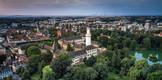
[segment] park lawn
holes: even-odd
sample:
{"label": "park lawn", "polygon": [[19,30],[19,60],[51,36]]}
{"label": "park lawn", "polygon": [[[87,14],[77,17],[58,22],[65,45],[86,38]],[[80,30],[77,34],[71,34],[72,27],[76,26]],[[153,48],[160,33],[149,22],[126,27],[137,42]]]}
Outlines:
{"label": "park lawn", "polygon": [[31,76],[31,80],[39,80],[40,76],[41,75],[37,72],[35,73]]}
{"label": "park lawn", "polygon": [[123,78],[120,78],[119,75],[112,72],[110,73],[109,74],[109,75],[107,79],[106,80],[114,79],[117,80],[128,80],[130,79],[126,76],[123,76]]}

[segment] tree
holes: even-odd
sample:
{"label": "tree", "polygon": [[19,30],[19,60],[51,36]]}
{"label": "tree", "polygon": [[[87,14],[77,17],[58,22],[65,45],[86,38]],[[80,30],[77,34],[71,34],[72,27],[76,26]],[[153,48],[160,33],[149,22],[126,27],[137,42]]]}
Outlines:
{"label": "tree", "polygon": [[25,70],[24,67],[20,66],[17,70],[16,68],[16,75],[17,73],[20,77],[22,75]]}
{"label": "tree", "polygon": [[108,69],[106,65],[102,63],[97,63],[92,67],[98,72],[98,76],[97,79],[100,79],[105,80],[103,79],[107,78],[108,74]]}
{"label": "tree", "polygon": [[51,61],[51,65],[50,65],[54,72],[56,72],[58,78],[63,76],[66,72],[67,71],[67,67],[71,65],[72,61],[70,57],[67,53],[62,53],[58,55],[57,54],[56,59],[55,57],[52,63]]}
{"label": "tree", "polygon": [[39,55],[32,55],[31,57],[30,55],[28,62],[27,63],[27,67],[29,71],[31,74],[35,72],[36,70],[37,72],[39,61]]}
{"label": "tree", "polygon": [[162,52],[162,42],[161,40],[160,49]]}
{"label": "tree", "polygon": [[150,66],[149,67],[149,72],[151,72],[151,73],[158,70],[158,71],[162,71],[162,64],[158,63],[154,64]]}
{"label": "tree", "polygon": [[73,76],[72,77],[73,80],[95,80],[93,79],[97,78],[98,73],[97,72],[97,71],[90,67],[85,67],[87,68],[83,67],[77,66],[73,68],[71,72]]}
{"label": "tree", "polygon": [[32,54],[33,55],[40,54],[41,52],[39,48],[40,47],[34,46],[29,47],[27,50],[27,54],[29,58]]}
{"label": "tree", "polygon": [[73,67],[71,71],[72,75],[73,75],[72,78],[74,80],[83,80],[84,78],[84,74],[83,69],[85,69],[79,66],[75,66],[77,67]]}
{"label": "tree", "polygon": [[42,53],[41,56],[41,60],[43,60],[47,63],[50,63],[51,62],[53,58],[53,54],[49,51],[45,52],[47,53]]}
{"label": "tree", "polygon": [[64,80],[72,80],[72,74],[70,73],[66,73],[63,77]]}
{"label": "tree", "polygon": [[126,38],[128,39],[124,40],[124,46],[129,48],[131,43],[131,42],[130,38]]}
{"label": "tree", "polygon": [[132,66],[129,71],[128,75],[130,79],[131,80],[145,80],[147,76],[147,71],[146,71],[149,65],[148,64],[146,59],[143,59],[135,62],[135,66]]}
{"label": "tree", "polygon": [[74,47],[73,47],[69,44],[68,43],[66,51],[72,52],[73,50],[74,52]]}
{"label": "tree", "polygon": [[39,64],[38,69],[40,74],[40,78],[42,78],[42,70],[46,65],[46,63],[43,59]]}
{"label": "tree", "polygon": [[7,80],[7,77],[3,77],[3,80]]}
{"label": "tree", "polygon": [[114,51],[112,58],[112,67],[117,67],[117,58],[118,58],[115,52]]}
{"label": "tree", "polygon": [[103,36],[99,38],[99,42],[105,47],[107,47],[108,43],[108,38],[104,36]]}
{"label": "tree", "polygon": [[137,44],[136,40],[132,40],[134,41],[131,41],[130,47],[133,51],[134,49],[135,51]]}
{"label": "tree", "polygon": [[30,74],[28,70],[25,70],[23,73],[21,78],[23,79],[21,80],[30,80],[31,78]]}
{"label": "tree", "polygon": [[122,59],[126,57],[130,58],[129,57],[128,48],[123,48],[121,51],[122,55]]}
{"label": "tree", "polygon": [[143,47],[147,49],[151,49],[151,42],[149,38],[145,38],[144,40],[143,38]]}
{"label": "tree", "polygon": [[0,55],[0,64],[4,63],[2,62],[5,61],[7,57],[5,56],[7,55]]}
{"label": "tree", "polygon": [[49,65],[47,66],[45,66],[42,71],[43,73],[43,79],[41,80],[55,80],[55,76],[56,74],[57,73],[53,72],[52,67],[51,69]]}
{"label": "tree", "polygon": [[118,59],[117,57],[117,68],[120,69],[121,65],[120,61],[121,63],[121,52],[122,51],[118,50],[117,55]]}
{"label": "tree", "polygon": [[145,79],[148,80],[162,80],[162,71],[155,71],[155,72],[148,74],[147,78]]}
{"label": "tree", "polygon": [[113,46],[113,50],[117,50],[118,48],[118,44],[116,42]]}
{"label": "tree", "polygon": [[85,78],[84,76],[83,80],[95,80],[93,79],[97,78],[98,72],[92,68],[90,67],[86,68],[84,70]]}
{"label": "tree", "polygon": [[88,59],[86,57],[84,58],[84,62],[87,66],[91,66],[97,61],[96,57],[92,56]]}
{"label": "tree", "polygon": [[125,71],[129,70],[131,66],[132,62],[129,58],[125,57],[127,58],[122,59],[121,64]]}
{"label": "tree", "polygon": [[11,80],[12,80],[13,76],[11,75],[9,75],[8,79]]}

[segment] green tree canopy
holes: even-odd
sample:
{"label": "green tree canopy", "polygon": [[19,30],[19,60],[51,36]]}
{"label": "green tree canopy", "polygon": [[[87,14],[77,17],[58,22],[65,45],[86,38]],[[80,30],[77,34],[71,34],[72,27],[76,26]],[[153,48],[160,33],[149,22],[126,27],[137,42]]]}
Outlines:
{"label": "green tree canopy", "polygon": [[[162,41],[161,41],[161,44],[160,44],[160,50],[162,51]],[[161,39],[162,40],[162,39]]]}
{"label": "green tree canopy", "polygon": [[112,67],[117,67],[117,66],[118,62],[117,64],[118,60],[118,57],[114,51],[112,58]]}
{"label": "green tree canopy", "polygon": [[27,67],[29,71],[31,74],[35,72],[36,70],[37,72],[39,61],[39,55],[32,55],[31,57],[30,55],[28,62],[27,63]]}
{"label": "green tree canopy", "polygon": [[30,74],[28,70],[25,70],[23,73],[21,78],[23,79],[21,80],[30,80],[31,78]]}
{"label": "green tree canopy", "polygon": [[72,52],[73,50],[74,52],[74,47],[73,47],[69,44],[68,43],[66,51]]}
{"label": "green tree canopy", "polygon": [[71,65],[72,61],[70,57],[67,53],[62,53],[58,55],[57,54],[56,59],[55,57],[52,63],[51,61],[51,65],[50,65],[53,70],[53,71],[57,73],[57,76],[58,78],[63,76],[66,72],[67,71],[67,67]]}
{"label": "green tree canopy", "polygon": [[50,63],[51,62],[53,58],[53,54],[49,51],[45,52],[47,53],[42,53],[41,56],[41,60],[43,60],[47,63]]}
{"label": "green tree canopy", "polygon": [[33,55],[40,54],[41,52],[39,48],[40,47],[34,46],[30,46],[27,50],[27,54],[29,58],[32,54]]}
{"label": "green tree canopy", "polygon": [[136,40],[132,40],[134,41],[131,41],[130,48],[133,50],[135,50],[137,46],[137,44]]}
{"label": "green tree canopy", "polygon": [[162,71],[155,71],[155,72],[148,74],[147,78],[145,79],[148,80],[162,80]]}
{"label": "green tree canopy", "polygon": [[93,68],[98,72],[98,76],[97,79],[103,79],[107,78],[108,74],[108,69],[106,65],[102,63],[98,63],[94,64]]}
{"label": "green tree canopy", "polygon": [[128,75],[130,79],[131,80],[145,80],[147,76],[147,71],[146,71],[148,67],[148,64],[146,59],[143,59],[135,62],[135,66],[133,66],[131,67],[129,72]]}
{"label": "green tree canopy", "polygon": [[143,38],[143,47],[147,49],[151,49],[151,42],[149,38],[145,38],[144,40]]}
{"label": "green tree canopy", "polygon": [[55,80],[55,76],[56,74],[57,73],[53,72],[52,67],[51,69],[49,65],[48,65],[44,67],[42,71],[43,73],[43,79],[41,80]]}
{"label": "green tree canopy", "polygon": [[42,70],[46,65],[46,63],[43,59],[39,64],[38,68],[40,75],[41,79],[42,77]]}
{"label": "green tree canopy", "polygon": [[157,63],[155,64],[154,64],[150,66],[149,67],[149,72],[160,71],[162,71],[162,64],[158,63]]}
{"label": "green tree canopy", "polygon": [[124,40],[124,46],[129,48],[131,43],[131,42],[130,38],[126,38],[128,39]]}
{"label": "green tree canopy", "polygon": [[22,75],[25,70],[24,67],[20,66],[20,67],[16,69],[16,75],[17,73],[20,77]]}
{"label": "green tree canopy", "polygon": [[96,57],[92,56],[88,59],[85,57],[83,61],[84,61],[84,62],[87,66],[91,66],[97,61]]}
{"label": "green tree canopy", "polygon": [[9,75],[8,79],[11,80],[12,80],[13,76],[11,75]]}
{"label": "green tree canopy", "polygon": [[84,69],[84,73],[85,77],[84,76],[83,80],[95,80],[93,79],[97,78],[98,72],[92,68],[90,67]]}
{"label": "green tree canopy", "polygon": [[73,76],[72,77],[73,80],[95,80],[93,79],[97,78],[98,72],[97,71],[90,67],[83,67],[83,68],[79,66],[75,67],[74,67],[71,72]]}
{"label": "green tree canopy", "polygon": [[129,70],[131,66],[132,62],[129,58],[125,57],[127,58],[122,59],[121,63],[122,67],[126,70]]}

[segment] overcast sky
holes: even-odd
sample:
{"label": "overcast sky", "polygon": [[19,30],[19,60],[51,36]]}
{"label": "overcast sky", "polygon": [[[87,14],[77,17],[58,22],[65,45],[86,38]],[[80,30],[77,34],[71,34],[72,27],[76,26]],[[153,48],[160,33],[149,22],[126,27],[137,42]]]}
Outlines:
{"label": "overcast sky", "polygon": [[109,16],[116,15],[162,15],[162,0],[0,0],[0,15],[105,15]]}

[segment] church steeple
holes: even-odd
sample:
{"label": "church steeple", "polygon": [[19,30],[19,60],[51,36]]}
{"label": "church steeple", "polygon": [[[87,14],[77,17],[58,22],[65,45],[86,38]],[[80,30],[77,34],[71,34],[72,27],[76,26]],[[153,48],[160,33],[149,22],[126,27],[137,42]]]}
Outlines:
{"label": "church steeple", "polygon": [[42,35],[42,34],[39,29],[39,24],[37,24],[36,27],[37,27],[37,31],[36,34],[38,35]]}
{"label": "church steeple", "polygon": [[37,24],[36,28],[37,26],[37,33],[40,33],[39,29],[39,25]]}

